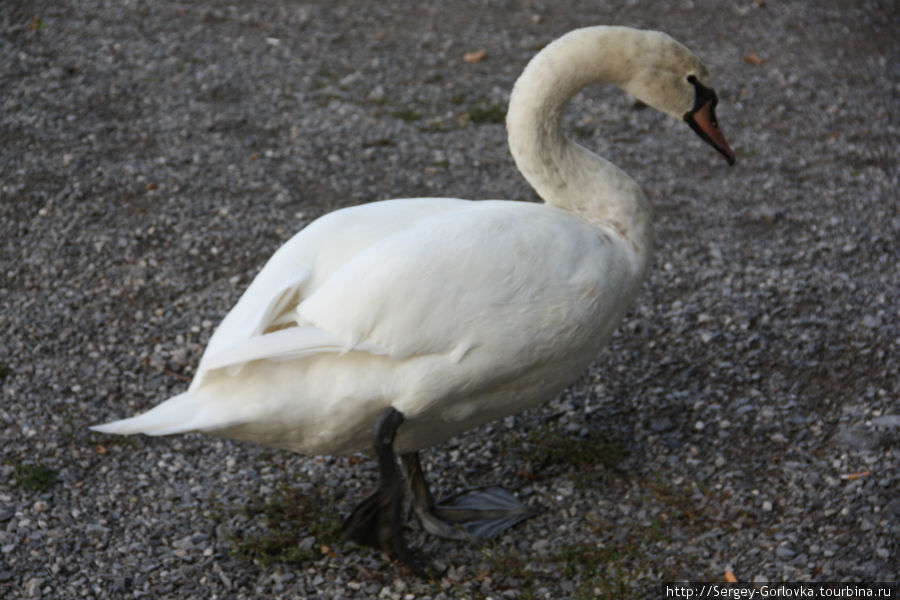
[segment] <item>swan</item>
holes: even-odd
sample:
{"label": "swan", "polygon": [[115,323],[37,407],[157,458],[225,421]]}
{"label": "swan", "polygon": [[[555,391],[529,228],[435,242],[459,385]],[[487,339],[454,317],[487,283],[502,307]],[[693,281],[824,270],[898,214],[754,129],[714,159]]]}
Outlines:
{"label": "swan", "polygon": [[528,64],[511,92],[507,116],[508,142],[517,167],[545,203],[444,198],[393,199],[341,209],[316,219],[276,251],[212,335],[188,389],[142,414],[91,428],[101,433],[163,435],[196,431],[312,455],[374,451],[379,467],[379,487],[348,516],[343,529],[351,540],[380,549],[420,573],[425,571],[403,538],[405,494],[426,531],[452,539],[489,538],[533,514],[511,494],[498,488],[475,489],[435,503],[426,481],[417,452],[480,424],[528,409],[560,392],[591,364],[635,298],[652,259],[653,239],[650,205],[636,182],[616,166],[570,140],[561,130],[561,114],[573,95],[588,84],[612,83],[657,110],[684,121],[732,165],[736,159],[715,118],[716,99],[706,67],[687,48],[664,33],[616,26],[594,26],[574,30],[547,45]]}

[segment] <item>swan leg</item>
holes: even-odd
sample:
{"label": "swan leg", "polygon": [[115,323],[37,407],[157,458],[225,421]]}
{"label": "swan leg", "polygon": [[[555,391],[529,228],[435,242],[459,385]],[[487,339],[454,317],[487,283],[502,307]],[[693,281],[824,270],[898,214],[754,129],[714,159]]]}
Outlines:
{"label": "swan leg", "polygon": [[374,449],[379,465],[380,480],[377,489],[360,503],[345,521],[342,528],[345,537],[359,544],[382,550],[390,557],[403,563],[420,576],[428,577],[428,573],[423,565],[414,558],[403,537],[403,484],[393,448],[393,443],[398,429],[404,420],[403,414],[391,407],[380,415],[376,422],[374,433]]}
{"label": "swan leg", "polygon": [[452,495],[436,503],[428,487],[417,452],[401,455],[406,474],[407,485],[412,501],[412,507],[426,531],[434,535],[448,539],[473,541],[477,542],[492,539],[504,531],[535,515],[537,511],[523,504],[514,496],[501,488],[493,486],[468,490]]}

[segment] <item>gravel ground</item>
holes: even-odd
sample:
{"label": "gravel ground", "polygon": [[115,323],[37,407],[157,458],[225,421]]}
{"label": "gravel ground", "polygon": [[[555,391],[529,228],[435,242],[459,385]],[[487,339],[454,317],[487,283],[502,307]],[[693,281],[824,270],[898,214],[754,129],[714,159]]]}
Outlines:
{"label": "gravel ground", "polygon": [[[0,376],[3,388],[0,478],[0,596],[64,598],[651,598],[660,580],[722,580],[728,570],[742,580],[898,580],[900,420],[897,167],[898,15],[896,2],[791,1],[547,2],[516,0],[445,2],[178,2],[5,0],[0,6],[2,291],[0,298]],[[430,538],[412,524],[410,541],[448,571],[440,581],[420,581],[372,551],[338,541],[334,527],[375,480],[375,466],[365,458],[304,457],[203,436],[113,438],[89,432],[86,425],[136,413],[185,388],[210,333],[273,250],[311,219],[338,207],[396,196],[536,198],[511,164],[502,123],[508,91],[527,60],[542,45],[572,28],[600,22],[664,29],[702,56],[718,82],[720,121],[739,158],[733,169],[687,129],[611,90],[595,88],[577,97],[567,117],[572,135],[620,165],[641,183],[657,209],[658,257],[645,288],[612,342],[585,377],[540,409],[471,432],[426,453],[426,467],[444,491],[498,481],[545,511],[483,548]]]}

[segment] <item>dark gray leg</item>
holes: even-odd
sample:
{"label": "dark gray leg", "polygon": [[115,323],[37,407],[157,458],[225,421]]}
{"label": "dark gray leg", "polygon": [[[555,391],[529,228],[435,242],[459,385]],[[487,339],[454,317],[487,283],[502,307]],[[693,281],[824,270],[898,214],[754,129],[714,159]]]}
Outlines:
{"label": "dark gray leg", "polygon": [[426,482],[418,453],[414,452],[400,455],[406,474],[407,486],[412,502],[411,508],[419,519],[424,529],[429,533],[446,539],[461,540],[472,540],[470,536],[461,528],[451,523],[446,522],[438,518],[433,512],[435,504],[431,493]]}
{"label": "dark gray leg", "polygon": [[427,576],[425,569],[412,555],[403,537],[403,516],[402,512],[403,494],[403,484],[393,448],[393,443],[398,429],[404,420],[403,414],[393,408],[389,408],[377,418],[374,433],[374,449],[379,465],[380,481],[377,489],[357,506],[343,524],[343,531],[345,536],[356,543],[380,549],[389,556],[404,563],[419,575]]}
{"label": "dark gray leg", "polygon": [[466,490],[435,503],[426,482],[417,452],[401,455],[412,503],[412,507],[426,531],[443,538],[456,540],[481,541],[491,539],[522,521],[535,515],[536,511],[521,503],[515,496],[496,486]]}

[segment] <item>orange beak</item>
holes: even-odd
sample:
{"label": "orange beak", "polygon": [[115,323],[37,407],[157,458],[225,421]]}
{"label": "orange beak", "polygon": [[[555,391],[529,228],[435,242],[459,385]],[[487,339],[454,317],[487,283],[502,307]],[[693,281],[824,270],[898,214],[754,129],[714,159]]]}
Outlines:
{"label": "orange beak", "polygon": [[685,116],[685,118],[694,131],[703,139],[712,146],[725,157],[729,165],[735,164],[735,154],[727,142],[718,125],[715,114],[715,99],[710,99],[699,108]]}

